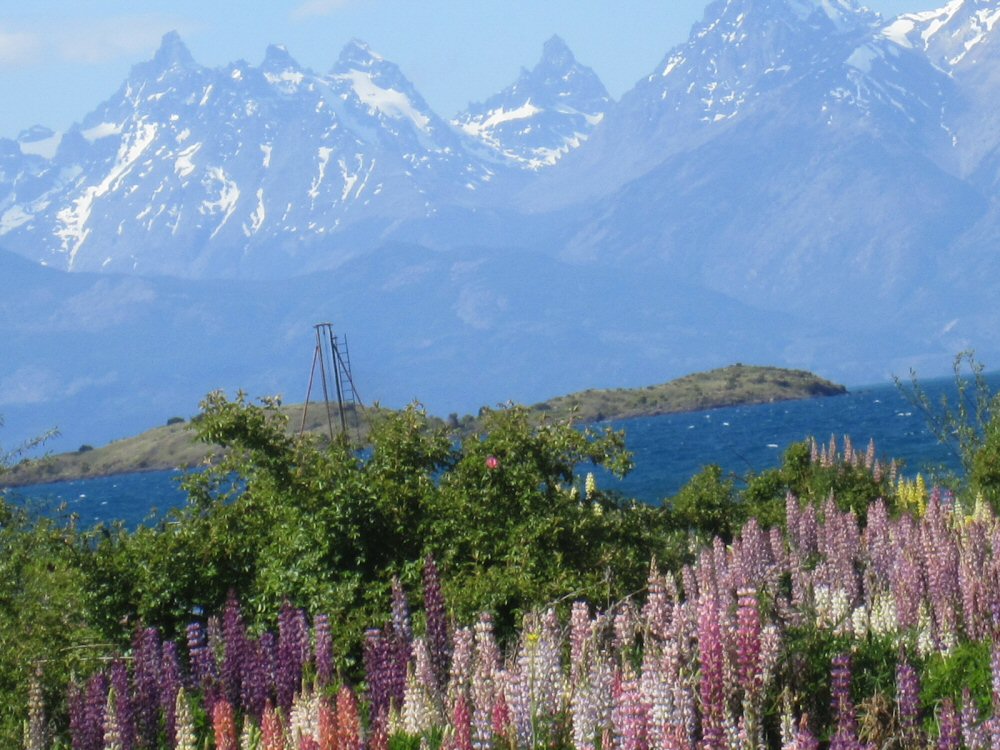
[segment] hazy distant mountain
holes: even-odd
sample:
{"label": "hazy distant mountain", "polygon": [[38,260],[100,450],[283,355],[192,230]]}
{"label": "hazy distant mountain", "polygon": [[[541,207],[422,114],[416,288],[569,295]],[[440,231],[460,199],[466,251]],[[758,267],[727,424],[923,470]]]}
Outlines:
{"label": "hazy distant mountain", "polygon": [[[239,61],[217,70],[196,64],[176,33],[167,36],[153,59],[136,66],[120,90],[62,135],[38,127],[0,142],[0,245],[50,268],[77,272],[122,324],[86,341],[100,352],[100,336],[142,338],[165,320],[184,332],[173,352],[207,363],[190,381],[196,391],[225,367],[214,357],[224,351],[240,373],[292,356],[290,348],[317,318],[330,318],[362,339],[379,366],[374,393],[388,400],[420,396],[446,410],[509,397],[532,400],[581,387],[638,384],[742,359],[811,369],[847,383],[874,380],[975,346],[985,362],[1000,363],[1000,320],[991,311],[1000,292],[1000,0],[952,0],[941,9],[884,19],[851,0],[717,0],[689,36],[617,102],[557,36],[546,42],[539,62],[502,91],[446,121],[433,112],[397,66],[355,41],[326,74],[301,68],[283,47],[271,47],[258,67]],[[238,345],[196,347],[199,315],[184,310],[201,310]],[[9,380],[35,356],[25,342],[14,357],[0,357],[0,386]],[[152,351],[137,358],[114,366],[120,382],[161,362]],[[34,285],[36,302],[47,285],[85,283],[50,270]],[[99,367],[81,354],[81,383],[102,382]],[[8,302],[0,336],[21,325],[21,315]],[[149,292],[162,306],[135,322]],[[270,343],[255,348],[245,330]]]}

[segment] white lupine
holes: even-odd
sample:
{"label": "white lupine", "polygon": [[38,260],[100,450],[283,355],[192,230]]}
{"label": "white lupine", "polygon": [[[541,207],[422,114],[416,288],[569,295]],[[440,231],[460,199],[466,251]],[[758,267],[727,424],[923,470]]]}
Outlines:
{"label": "white lupine", "polygon": [[290,735],[294,746],[298,747],[303,737],[309,737],[319,742],[319,695],[312,691],[306,691],[295,696],[290,713],[289,720]]}
{"label": "white lupine", "polygon": [[866,605],[863,604],[855,609],[851,615],[851,631],[856,638],[863,639],[867,634],[870,627],[870,617],[868,609]]}
{"label": "white lupine", "polygon": [[897,633],[897,611],[895,599],[890,593],[880,593],[875,595],[869,614],[869,629],[875,636],[884,636]]}
{"label": "white lupine", "polygon": [[842,589],[832,590],[824,585],[817,585],[814,591],[814,595],[816,610],[816,626],[822,629],[830,629],[839,634],[849,633],[851,624],[848,616],[850,612],[849,597],[846,591]]}
{"label": "white lupine", "polygon": [[917,633],[917,650],[920,656],[925,658],[935,653],[936,649],[932,633],[932,621],[926,603],[921,603],[918,620]]}

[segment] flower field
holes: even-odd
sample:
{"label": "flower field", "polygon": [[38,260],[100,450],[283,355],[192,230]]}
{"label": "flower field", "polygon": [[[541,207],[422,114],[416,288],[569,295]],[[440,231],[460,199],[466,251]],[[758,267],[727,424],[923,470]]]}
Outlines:
{"label": "flower field", "polygon": [[[498,643],[489,613],[472,623],[450,623],[434,560],[425,561],[422,596],[413,601],[395,581],[391,621],[365,634],[363,676],[353,685],[334,670],[330,618],[283,606],[276,633],[250,634],[234,595],[219,615],[190,625],[183,649],[151,628],[137,630],[131,650],[102,670],[69,686],[72,750],[133,750],[138,748],[299,750],[549,748],[644,750],[740,748],[1000,748],[1000,643],[995,642],[1000,609],[1000,519],[983,504],[968,515],[945,493],[910,490],[916,507],[893,515],[882,500],[872,503],[864,520],[830,500],[818,507],[786,498],[786,530],[764,530],[752,519],[728,546],[718,540],[697,550],[693,562],[675,573],[661,572],[653,561],[646,591],[599,612],[583,601],[573,602],[564,618],[553,608],[528,614],[510,643]],[[28,750],[48,748],[44,707],[35,696],[26,728]],[[411,604],[422,612],[419,634],[411,621]]]}

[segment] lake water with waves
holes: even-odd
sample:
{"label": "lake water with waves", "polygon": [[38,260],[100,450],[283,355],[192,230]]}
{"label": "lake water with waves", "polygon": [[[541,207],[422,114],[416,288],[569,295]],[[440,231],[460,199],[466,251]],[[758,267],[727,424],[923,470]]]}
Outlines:
{"label": "lake water with waves", "polygon": [[[634,453],[635,470],[621,482],[605,474],[597,475],[600,487],[655,504],[670,496],[706,464],[719,464],[726,472],[741,476],[750,470],[759,471],[777,466],[789,445],[812,436],[823,443],[835,435],[840,445],[844,435],[850,436],[856,448],[863,450],[873,438],[880,458],[901,460],[904,474],[912,476],[933,466],[958,470],[958,459],[950,449],[938,443],[926,426],[925,416],[892,384],[852,388],[849,394],[842,396],[631,419],[608,423],[615,428],[625,429],[628,449]],[[6,490],[6,498],[16,503],[27,503],[54,513],[62,505],[65,511],[79,515],[81,526],[118,519],[133,527],[155,513],[184,504],[185,496],[177,484],[182,472],[159,471],[30,486]],[[951,378],[924,382],[923,387],[935,402],[944,394],[954,395],[954,385]],[[1000,375],[994,374],[988,380],[994,391],[1000,384]]]}

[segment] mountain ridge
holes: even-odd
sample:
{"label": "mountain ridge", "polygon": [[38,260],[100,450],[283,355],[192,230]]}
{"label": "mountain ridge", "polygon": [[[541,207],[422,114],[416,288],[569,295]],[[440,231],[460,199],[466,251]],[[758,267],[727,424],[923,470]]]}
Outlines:
{"label": "mountain ridge", "polygon": [[[648,382],[651,373],[679,374],[738,359],[822,371],[843,382],[873,382],[914,366],[944,373],[954,352],[975,347],[984,361],[1000,357],[1000,326],[993,311],[1000,284],[994,249],[1000,238],[1000,111],[991,105],[1000,91],[1000,0],[954,0],[937,13],[883,20],[846,0],[732,0],[711,4],[687,41],[667,51],[659,65],[616,102],[563,41],[550,39],[539,60],[498,93],[450,119],[433,112],[400,68],[356,40],[327,72],[308,71],[280,46],[269,47],[258,66],[240,60],[215,69],[197,65],[178,35],[168,35],[153,59],[136,65],[120,89],[60,137],[40,128],[0,142],[0,246],[74,276],[13,288],[0,328],[10,354],[0,362],[0,382],[12,394],[40,394],[36,414],[53,415],[61,402],[74,421],[85,413],[87,397],[115,400],[110,382],[144,392],[161,372],[177,372],[161,399],[189,400],[219,386],[257,386],[259,371],[291,391],[297,342],[318,319],[354,333],[380,370],[367,378],[383,402],[403,403],[420,391],[443,413],[469,408],[474,382],[501,400],[535,401],[544,393],[604,382]],[[184,366],[137,342],[135,357],[114,337],[171,338]],[[940,39],[974,46],[951,66],[922,35],[932,25]],[[28,418],[27,396],[0,395],[9,425]],[[32,314],[35,334],[61,342],[50,351],[26,338],[23,316]],[[46,296],[46,284],[68,289],[74,305]],[[88,338],[86,348],[59,332],[89,326]],[[103,347],[117,358],[111,365],[92,354]],[[211,324],[201,329],[190,310],[202,311]],[[78,356],[78,375],[58,358]],[[116,401],[142,411],[142,397]]]}

